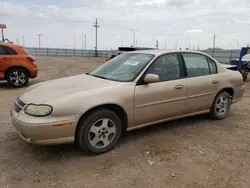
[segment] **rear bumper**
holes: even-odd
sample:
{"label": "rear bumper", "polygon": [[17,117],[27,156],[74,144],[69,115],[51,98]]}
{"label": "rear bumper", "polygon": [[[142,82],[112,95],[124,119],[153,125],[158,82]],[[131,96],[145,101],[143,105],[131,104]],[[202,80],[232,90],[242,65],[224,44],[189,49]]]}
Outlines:
{"label": "rear bumper", "polygon": [[37,67],[30,70],[30,78],[36,78],[38,75],[38,71]]}
{"label": "rear bumper", "polygon": [[232,103],[235,103],[241,100],[243,97],[245,90],[245,86],[243,85],[239,86],[236,86],[234,89],[234,95],[232,101]]}
{"label": "rear bumper", "polygon": [[31,80],[32,79],[37,77],[37,73],[36,75],[30,75]]}

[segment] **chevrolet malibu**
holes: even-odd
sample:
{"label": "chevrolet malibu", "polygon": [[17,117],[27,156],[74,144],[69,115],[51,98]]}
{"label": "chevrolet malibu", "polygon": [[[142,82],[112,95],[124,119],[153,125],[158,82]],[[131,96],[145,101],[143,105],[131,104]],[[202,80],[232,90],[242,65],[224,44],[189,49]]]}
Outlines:
{"label": "chevrolet malibu", "polygon": [[205,53],[193,51],[167,51],[153,50],[151,51],[138,51],[125,53],[118,56],[94,70],[93,72],[49,81],[37,84],[30,87],[21,96],[17,98],[11,111],[12,121],[21,138],[28,142],[38,144],[52,144],[75,143],[86,152],[94,154],[100,154],[110,150],[117,144],[123,132],[175,119],[206,113],[210,113],[211,117],[218,120],[226,118],[230,109],[230,105],[241,100],[245,90],[242,76],[239,72],[228,70],[214,59]]}

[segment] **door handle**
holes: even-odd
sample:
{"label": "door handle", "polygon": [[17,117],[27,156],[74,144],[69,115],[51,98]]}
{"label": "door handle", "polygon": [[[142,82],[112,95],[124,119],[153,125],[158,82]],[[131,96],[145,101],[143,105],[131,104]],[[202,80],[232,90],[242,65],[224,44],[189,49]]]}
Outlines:
{"label": "door handle", "polygon": [[182,85],[179,85],[175,86],[175,89],[183,89],[185,87]]}
{"label": "door handle", "polygon": [[213,79],[212,84],[216,84],[220,82],[218,80],[214,80]]}

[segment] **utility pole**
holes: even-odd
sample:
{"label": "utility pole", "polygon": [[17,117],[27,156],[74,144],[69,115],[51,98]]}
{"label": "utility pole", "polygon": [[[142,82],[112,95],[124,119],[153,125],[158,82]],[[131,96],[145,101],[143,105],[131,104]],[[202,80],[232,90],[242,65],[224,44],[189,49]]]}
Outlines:
{"label": "utility pole", "polygon": [[16,40],[17,45],[19,45],[19,39],[17,37]]}
{"label": "utility pole", "polygon": [[5,42],[4,34],[3,30],[7,28],[8,27],[4,24],[0,24],[0,27],[2,35],[2,42]]}
{"label": "utility pole", "polygon": [[85,43],[84,45],[85,47],[86,50],[86,34],[84,34],[85,41],[84,39]]}
{"label": "utility pole", "polygon": [[74,49],[76,49],[76,36],[74,36]]}
{"label": "utility pole", "polygon": [[158,40],[156,40],[156,48],[158,48]]}
{"label": "utility pole", "polygon": [[3,29],[5,28],[1,28],[2,38],[2,42],[5,42],[4,34]]}
{"label": "utility pole", "polygon": [[188,44],[189,38],[187,35],[186,42],[186,48],[188,48]]}
{"label": "utility pole", "polygon": [[82,34],[82,49],[84,49],[84,45],[83,36],[83,32]]}
{"label": "utility pole", "polygon": [[96,21],[94,25],[92,26],[96,28],[96,42],[95,53],[95,57],[99,56],[98,55],[98,50],[97,52],[98,48],[97,49],[98,45],[98,29],[100,26],[98,24],[97,18]]}
{"label": "utility pole", "polygon": [[39,48],[41,48],[41,36],[43,35],[39,34],[38,33],[39,43]]}
{"label": "utility pole", "polygon": [[25,37],[23,35],[23,46],[25,46]]}
{"label": "utility pole", "polygon": [[237,42],[237,47],[239,50],[239,45],[240,45],[238,40],[237,39],[233,39]]}
{"label": "utility pole", "polygon": [[215,34],[214,33],[213,40],[213,49],[215,49],[215,42],[216,38],[217,38]]}
{"label": "utility pole", "polygon": [[175,49],[179,48],[178,47],[178,43],[180,39],[180,37],[176,40]]}
{"label": "utility pole", "polygon": [[133,45],[135,48],[135,31],[132,29],[129,30],[132,31],[133,35]]}

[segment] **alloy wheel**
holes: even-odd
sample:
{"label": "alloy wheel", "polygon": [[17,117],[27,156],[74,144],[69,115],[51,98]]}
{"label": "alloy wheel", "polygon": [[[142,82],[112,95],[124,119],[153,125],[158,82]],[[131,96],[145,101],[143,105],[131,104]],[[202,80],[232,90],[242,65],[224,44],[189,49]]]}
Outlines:
{"label": "alloy wheel", "polygon": [[227,113],[229,106],[229,100],[227,96],[221,96],[217,99],[215,109],[216,107],[216,113],[220,116],[222,116]]}
{"label": "alloy wheel", "polygon": [[15,71],[13,72],[12,72],[10,76],[10,80],[11,84],[13,84],[15,86],[20,86],[24,84],[25,84],[25,83],[27,80],[26,76],[23,72]]}
{"label": "alloy wheel", "polygon": [[113,121],[107,118],[105,118],[97,121],[92,125],[89,131],[88,136],[89,143],[94,147],[97,148],[104,148],[108,146],[113,140],[115,138],[116,132],[116,127]]}

